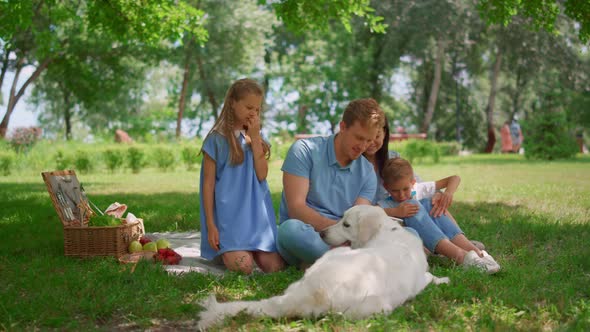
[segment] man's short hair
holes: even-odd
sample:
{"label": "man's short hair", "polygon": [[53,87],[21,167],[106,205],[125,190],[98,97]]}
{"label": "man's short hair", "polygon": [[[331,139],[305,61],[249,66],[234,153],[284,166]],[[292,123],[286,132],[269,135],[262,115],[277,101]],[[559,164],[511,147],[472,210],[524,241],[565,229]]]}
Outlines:
{"label": "man's short hair", "polygon": [[414,177],[413,169],[410,163],[406,160],[398,157],[396,158],[388,159],[385,164],[381,175],[383,179],[383,183],[387,184],[395,182],[401,179],[412,178]]}
{"label": "man's short hair", "polygon": [[377,101],[371,98],[366,98],[362,99],[357,99],[350,102],[344,111],[342,120],[348,128],[353,125],[357,120],[363,126],[371,128],[381,128],[384,126],[385,116]]}

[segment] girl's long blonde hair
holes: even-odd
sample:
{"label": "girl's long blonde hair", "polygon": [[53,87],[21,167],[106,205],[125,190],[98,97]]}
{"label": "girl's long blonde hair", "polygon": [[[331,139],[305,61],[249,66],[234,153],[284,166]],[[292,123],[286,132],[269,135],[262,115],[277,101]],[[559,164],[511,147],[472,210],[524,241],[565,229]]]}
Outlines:
{"label": "girl's long blonde hair", "polygon": [[[234,134],[234,122],[235,116],[232,104],[252,94],[262,97],[262,103],[260,112],[262,112],[262,105],[264,105],[264,92],[262,88],[257,82],[251,79],[245,78],[234,82],[227,91],[221,113],[213,127],[207,135],[205,141],[213,132],[217,132],[227,138],[230,148],[230,164],[235,165],[241,164],[244,160],[244,153],[237,139]],[[266,159],[270,159],[270,147],[266,141],[262,140],[264,154]]]}

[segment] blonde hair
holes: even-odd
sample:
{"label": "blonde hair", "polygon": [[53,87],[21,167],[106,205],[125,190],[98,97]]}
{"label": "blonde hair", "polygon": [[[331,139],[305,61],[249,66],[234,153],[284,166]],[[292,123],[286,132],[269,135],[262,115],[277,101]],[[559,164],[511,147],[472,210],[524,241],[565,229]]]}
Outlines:
{"label": "blonde hair", "polygon": [[348,128],[353,125],[357,120],[363,126],[371,128],[382,128],[385,123],[385,115],[376,100],[369,98],[357,99],[350,102],[344,111],[342,120]]}
{"label": "blonde hair", "polygon": [[[241,100],[247,96],[253,94],[262,97],[262,103],[260,111],[262,113],[262,105],[264,105],[264,92],[261,86],[255,81],[251,79],[245,78],[234,82],[227,91],[221,113],[205,139],[214,132],[217,132],[224,136],[228,141],[230,149],[230,164],[235,165],[243,163],[244,159],[244,152],[241,147],[238,140],[234,134],[234,126],[235,112],[232,107],[232,104]],[[266,159],[270,159],[270,147],[266,141],[262,140],[263,149]]]}
{"label": "blonde hair", "polygon": [[397,181],[401,179],[413,178],[414,174],[413,169],[410,163],[406,160],[398,157],[399,158],[393,158],[386,161],[384,166],[382,172],[381,176],[384,184],[390,184]]}

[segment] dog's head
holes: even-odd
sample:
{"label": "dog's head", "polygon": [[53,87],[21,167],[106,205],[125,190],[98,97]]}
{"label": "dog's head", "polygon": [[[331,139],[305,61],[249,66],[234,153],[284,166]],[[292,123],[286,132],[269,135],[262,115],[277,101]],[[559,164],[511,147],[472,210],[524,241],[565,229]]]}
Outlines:
{"label": "dog's head", "polygon": [[[352,249],[362,247],[377,234],[384,223],[389,222],[389,218],[382,208],[369,205],[357,205],[347,210],[340,221],[336,224],[322,231],[320,234],[324,242],[332,246],[337,246],[349,243]],[[402,228],[399,224],[395,223],[392,227],[397,227]]]}

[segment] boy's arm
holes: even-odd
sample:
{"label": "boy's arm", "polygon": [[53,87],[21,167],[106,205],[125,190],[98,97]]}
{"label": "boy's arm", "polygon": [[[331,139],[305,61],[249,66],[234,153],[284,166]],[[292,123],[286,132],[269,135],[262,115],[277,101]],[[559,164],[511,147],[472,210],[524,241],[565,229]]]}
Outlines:
{"label": "boy's arm", "polygon": [[392,207],[387,200],[382,200],[378,202],[378,206],[382,207],[387,215],[391,217],[404,218],[414,216],[418,212],[419,208],[418,204],[413,204],[408,202],[404,202],[396,207]]}
{"label": "boy's arm", "polygon": [[403,204],[396,207],[384,208],[384,210],[388,216],[392,217],[401,218],[405,218],[413,216],[417,213],[419,209],[418,205],[410,203],[405,203],[407,204]]}
{"label": "boy's arm", "polygon": [[433,208],[430,213],[433,217],[438,217],[445,213],[448,208],[452,204],[453,196],[457,189],[461,181],[460,176],[455,175],[439,180],[435,182],[435,186],[437,190],[445,188],[445,191],[436,196],[432,201]]}

